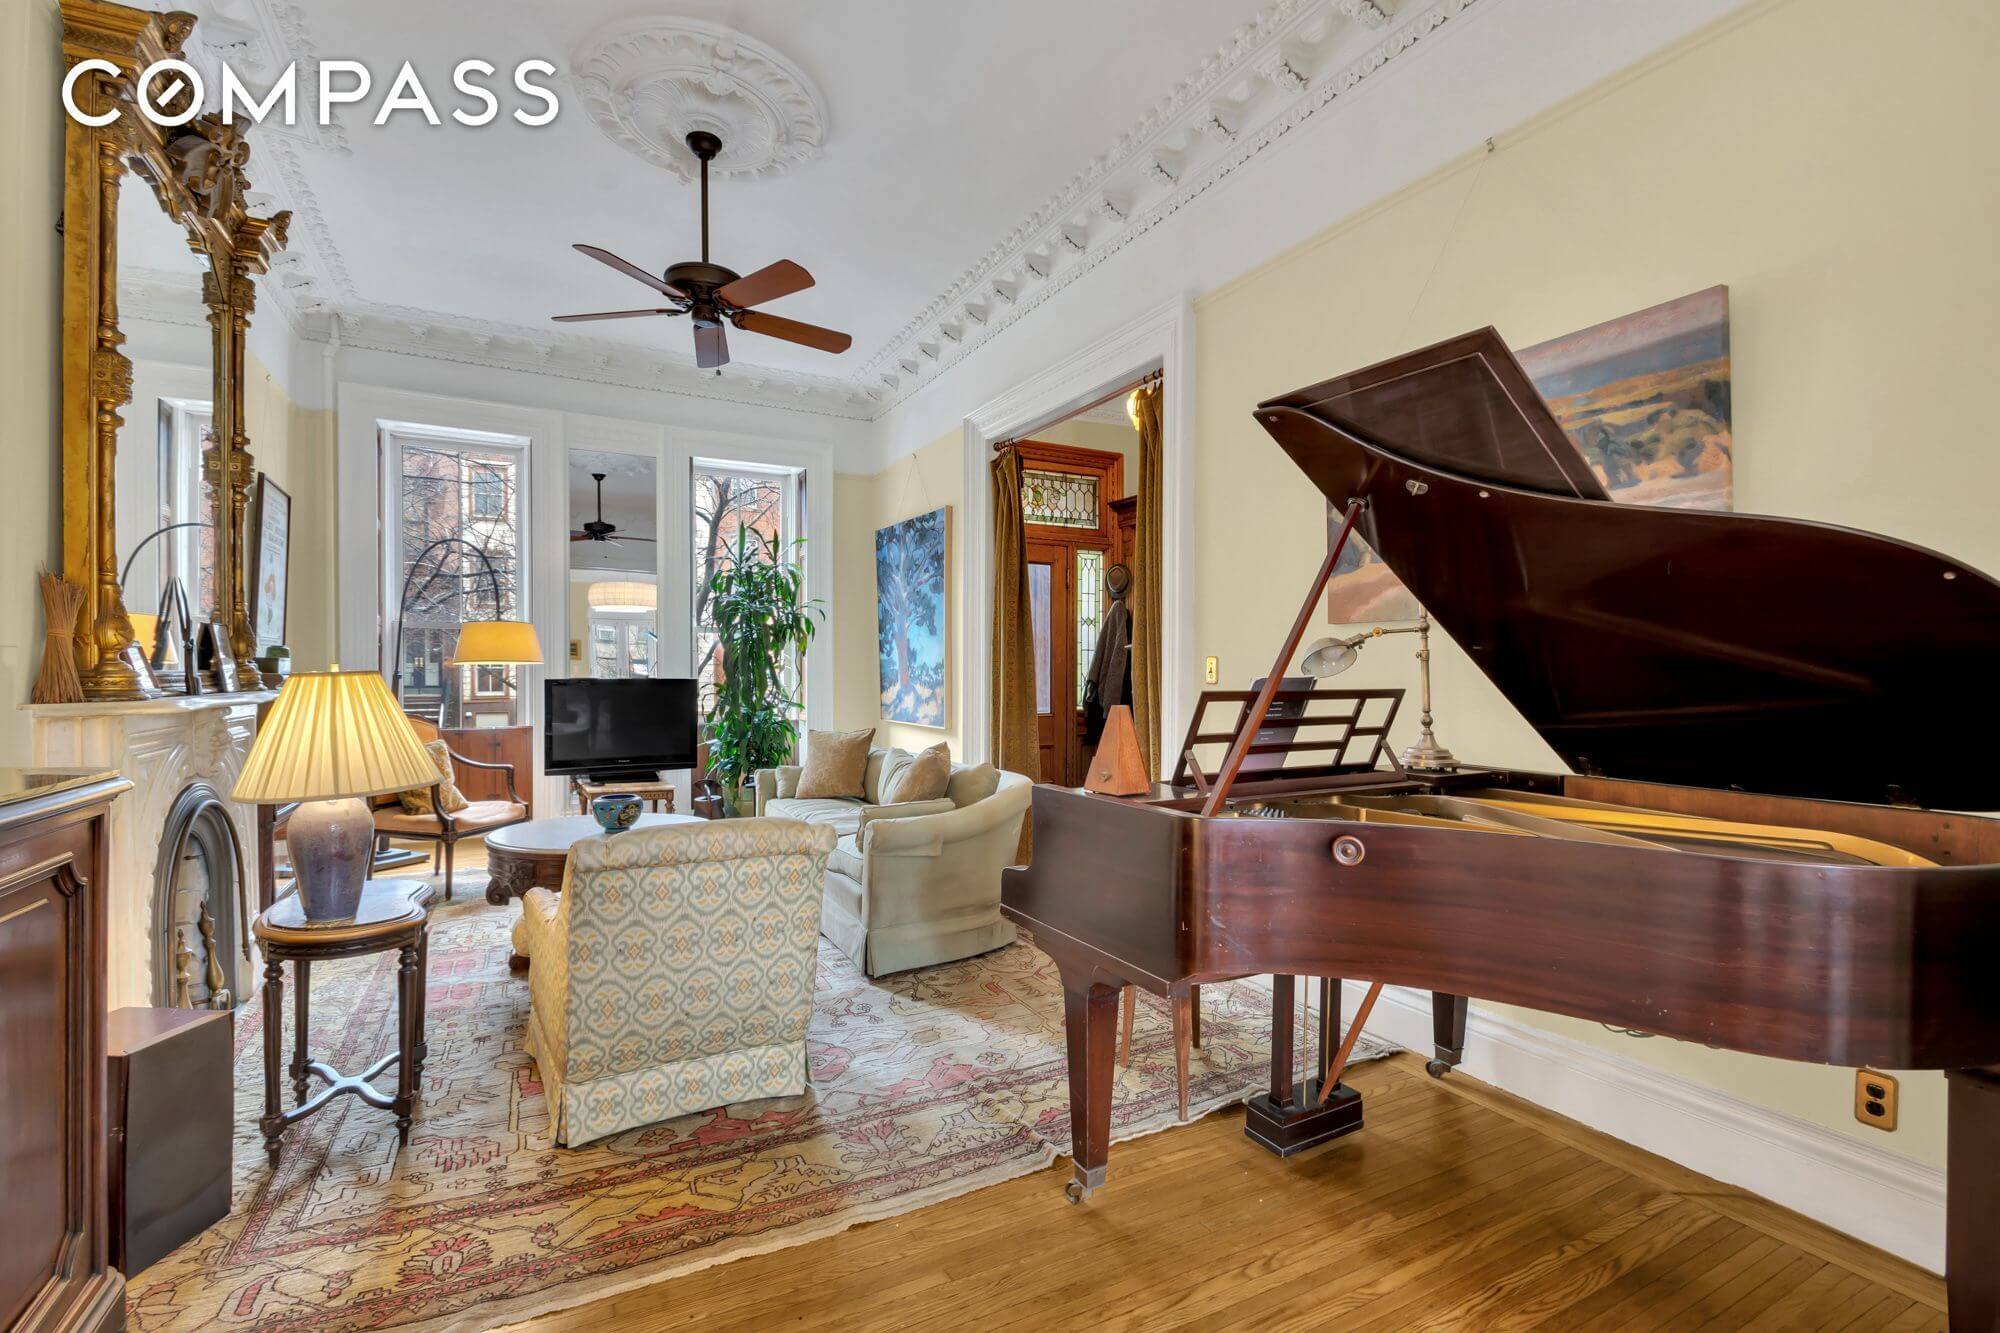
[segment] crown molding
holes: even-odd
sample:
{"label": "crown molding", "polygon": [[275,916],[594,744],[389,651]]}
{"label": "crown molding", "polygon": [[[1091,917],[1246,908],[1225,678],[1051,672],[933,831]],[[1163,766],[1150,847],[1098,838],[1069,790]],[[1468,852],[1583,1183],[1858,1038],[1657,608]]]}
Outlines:
{"label": "crown molding", "polygon": [[873,417],[873,402],[848,381],[768,370],[746,364],[735,365],[723,375],[696,367],[692,360],[626,343],[542,335],[510,325],[457,318],[416,309],[368,304],[355,309],[326,312],[300,321],[299,334],[307,341],[464,364],[672,394],[711,401],[753,405],[832,418],[867,420]]}
{"label": "crown molding", "polygon": [[[1472,6],[1476,0],[1276,0],[1086,168],[1013,229],[865,362],[859,373],[883,414],[914,395],[946,368],[965,359],[1006,328],[1216,185]],[[1478,0],[1488,10],[1502,0]]]}
{"label": "crown molding", "polygon": [[[1012,324],[1210,189],[1472,6],[1476,0],[1275,0],[1118,139],[969,267],[846,378],[744,366],[721,380],[695,369],[688,359],[568,332],[552,333],[367,300],[358,291],[310,181],[310,156],[350,151],[340,127],[256,128],[249,141],[274,171],[271,194],[252,203],[293,211],[292,247],[280,255],[262,289],[299,338],[326,343],[337,319],[342,345],[857,420],[879,419]],[[771,172],[819,151],[827,120],[817,92],[774,51],[721,41],[730,30],[686,20],[648,19],[602,30],[580,47],[576,87],[612,115],[633,78],[672,78],[723,101],[749,96],[729,80],[752,70],[796,140],[790,152],[741,170]],[[250,76],[298,61],[302,107],[309,101],[318,59],[303,0],[186,0],[202,19],[196,65],[227,59]],[[703,40],[682,51],[659,35],[665,27],[704,31]],[[607,134],[631,136],[593,114]],[[624,145],[652,161],[643,143]]]}

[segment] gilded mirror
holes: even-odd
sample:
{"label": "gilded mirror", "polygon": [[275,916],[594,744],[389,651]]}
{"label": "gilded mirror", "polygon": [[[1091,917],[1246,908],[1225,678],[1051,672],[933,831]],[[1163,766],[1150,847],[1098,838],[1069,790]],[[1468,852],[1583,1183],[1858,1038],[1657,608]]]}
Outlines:
{"label": "gilded mirror", "polygon": [[255,664],[244,577],[248,498],[255,471],[241,414],[244,342],[255,300],[254,279],[283,245],[289,214],[254,219],[246,208],[248,148],[239,129],[205,113],[178,127],[161,125],[135,111],[131,86],[146,67],[179,56],[195,22],[187,13],[157,14],[99,0],[62,0],[64,62],[107,61],[117,73],[88,70],[77,78],[72,99],[87,117],[117,113],[102,127],[66,118],[61,444],[63,576],[84,592],[74,643],[86,699],[135,699],[156,696],[163,688],[136,652],[131,614],[159,615],[176,585],[215,632],[216,655],[227,662],[210,677],[215,684],[255,689],[266,683]]}

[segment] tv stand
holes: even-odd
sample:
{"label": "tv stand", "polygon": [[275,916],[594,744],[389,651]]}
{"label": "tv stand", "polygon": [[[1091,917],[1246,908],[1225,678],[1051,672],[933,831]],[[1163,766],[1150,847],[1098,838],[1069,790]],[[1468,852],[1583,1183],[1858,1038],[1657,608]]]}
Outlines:
{"label": "tv stand", "polygon": [[587,814],[593,797],[611,793],[628,793],[640,798],[642,802],[650,802],[657,813],[675,813],[675,793],[672,784],[661,780],[656,770],[649,776],[643,773],[602,775],[595,773],[569,775],[570,789],[576,795],[579,811]]}

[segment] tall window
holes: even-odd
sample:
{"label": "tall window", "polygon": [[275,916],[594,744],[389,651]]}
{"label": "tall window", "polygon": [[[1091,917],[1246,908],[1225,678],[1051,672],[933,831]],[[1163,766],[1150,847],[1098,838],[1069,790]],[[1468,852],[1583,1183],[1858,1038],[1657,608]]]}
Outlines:
{"label": "tall window", "polygon": [[448,727],[513,725],[524,719],[517,667],[457,667],[452,660],[460,625],[467,620],[522,618],[521,485],[526,457],[519,446],[470,437],[392,433],[389,437],[395,555],[389,596],[401,600],[387,609],[402,625],[402,650],[397,664],[404,708]]}
{"label": "tall window", "polygon": [[795,470],[697,459],[692,477],[695,670],[704,710],[709,706],[723,667],[710,602],[709,584],[714,574],[733,563],[740,533],[753,560],[797,559],[796,542],[803,535],[800,476]]}

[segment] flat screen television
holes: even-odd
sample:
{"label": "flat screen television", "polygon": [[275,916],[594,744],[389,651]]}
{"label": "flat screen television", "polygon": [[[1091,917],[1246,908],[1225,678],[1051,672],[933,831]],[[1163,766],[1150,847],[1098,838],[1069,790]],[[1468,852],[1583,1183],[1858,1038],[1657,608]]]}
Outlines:
{"label": "flat screen television", "polygon": [[697,681],[688,678],[602,679],[573,677],[545,679],[544,719],[545,771],[552,774],[577,774],[609,780],[652,779],[658,771],[697,767]]}

